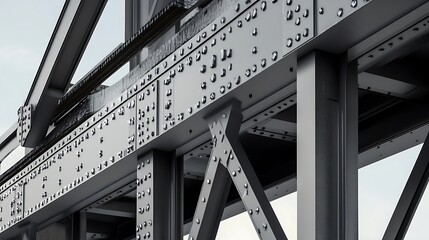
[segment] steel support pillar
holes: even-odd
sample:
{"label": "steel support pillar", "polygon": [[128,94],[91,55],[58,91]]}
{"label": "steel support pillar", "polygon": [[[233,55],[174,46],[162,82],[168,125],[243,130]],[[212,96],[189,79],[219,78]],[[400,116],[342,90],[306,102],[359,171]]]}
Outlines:
{"label": "steel support pillar", "polygon": [[136,239],[174,240],[182,238],[183,213],[182,204],[182,195],[178,194],[183,186],[183,160],[176,160],[174,152],[153,151],[138,158],[137,175],[137,231]]}
{"label": "steel support pillar", "polygon": [[408,179],[397,205],[382,240],[402,240],[405,236],[421,199],[423,195],[429,179],[429,135],[428,135],[421,150],[411,173]]}
{"label": "steel support pillar", "polygon": [[208,117],[207,120],[212,137],[213,148],[195,213],[189,237],[189,240],[211,239],[215,239],[217,230],[221,219],[230,184],[229,175],[238,191],[259,238],[269,240],[273,239],[282,240],[287,239],[258,179],[256,174],[241,145],[238,139],[239,130],[241,125],[242,119],[241,107],[239,101],[233,101],[231,104],[218,111],[212,116]]}
{"label": "steel support pillar", "polygon": [[24,240],[36,240],[36,237],[37,229],[35,225],[36,224],[31,223],[27,223],[27,224],[20,226],[21,232],[21,239]]}
{"label": "steel support pillar", "polygon": [[353,240],[358,239],[358,140],[358,121],[357,68],[355,63],[347,63],[347,56],[336,56],[318,51],[309,54],[298,61],[297,82],[297,183],[298,205],[298,240]]}
{"label": "steel support pillar", "polygon": [[86,213],[82,211],[77,211],[79,212],[75,212],[72,216],[72,239],[75,240],[85,240],[87,239],[86,234],[87,236],[87,222]]}

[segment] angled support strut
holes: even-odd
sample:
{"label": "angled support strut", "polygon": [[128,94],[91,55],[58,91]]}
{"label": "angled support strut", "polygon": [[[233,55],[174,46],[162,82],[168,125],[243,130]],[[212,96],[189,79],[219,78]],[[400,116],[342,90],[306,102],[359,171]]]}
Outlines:
{"label": "angled support strut", "polygon": [[219,111],[207,119],[212,136],[213,148],[200,195],[189,237],[189,240],[204,239],[215,239],[216,234],[229,191],[230,179],[227,175],[229,174],[242,200],[257,233],[260,239],[270,239],[285,240],[287,239],[273,210],[268,200],[253,168],[238,140],[238,135],[242,119],[240,103],[235,101]]}

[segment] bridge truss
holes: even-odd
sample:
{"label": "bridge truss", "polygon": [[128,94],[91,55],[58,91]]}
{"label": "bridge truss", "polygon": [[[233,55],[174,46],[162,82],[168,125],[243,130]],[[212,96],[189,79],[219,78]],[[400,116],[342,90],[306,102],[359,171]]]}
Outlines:
{"label": "bridge truss", "polygon": [[[0,138],[0,156],[2,160],[19,144],[29,149],[25,157],[2,174],[0,181],[0,239],[49,239],[49,232],[55,232],[55,239],[180,239],[187,233],[190,239],[214,239],[221,220],[246,211],[260,239],[288,239],[269,202],[297,190],[298,198],[298,239],[358,239],[358,169],[415,145],[425,142],[382,239],[403,239],[427,184],[429,173],[429,147],[425,140],[428,132],[428,87],[424,62],[429,58],[426,41],[429,28],[429,2],[422,0],[332,0],[250,0],[176,1],[160,0],[152,2],[127,1],[127,39],[70,89],[70,81],[107,0],[67,0],[25,103],[18,111],[18,123]],[[112,87],[100,87],[104,80],[130,60],[132,68],[131,72]],[[145,57],[139,51],[153,44],[149,56]]]}

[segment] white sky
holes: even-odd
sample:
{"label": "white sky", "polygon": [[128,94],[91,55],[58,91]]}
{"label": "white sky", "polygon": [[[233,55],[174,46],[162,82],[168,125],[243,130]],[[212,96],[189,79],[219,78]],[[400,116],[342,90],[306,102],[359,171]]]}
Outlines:
{"label": "white sky", "polygon": [[[16,114],[18,107],[22,105],[29,90],[45,50],[64,2],[59,0],[20,0],[18,1],[0,1],[0,108],[1,112],[0,123],[0,135],[10,127],[17,119]],[[417,146],[360,170],[359,175],[359,239],[368,240],[380,240],[382,236],[417,156],[421,146]],[[81,77],[120,43],[124,37],[124,0],[110,0],[102,16],[75,75],[74,82]],[[246,213],[244,213],[222,222],[217,236],[217,240],[233,240],[237,239],[256,240],[257,236]],[[288,237],[292,240],[296,239],[296,192],[271,203]],[[417,240],[428,239],[429,232],[427,225],[429,218],[429,195],[425,193],[407,235],[406,240]],[[126,74],[128,66],[125,66],[109,80],[110,84]],[[10,157],[11,161],[18,159],[24,153],[18,151]]]}

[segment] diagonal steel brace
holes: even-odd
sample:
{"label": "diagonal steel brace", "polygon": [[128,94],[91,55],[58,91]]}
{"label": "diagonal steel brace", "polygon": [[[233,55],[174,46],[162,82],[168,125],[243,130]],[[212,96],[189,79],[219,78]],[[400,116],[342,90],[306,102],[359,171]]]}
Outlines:
{"label": "diagonal steel brace", "polygon": [[246,155],[244,150],[239,142],[238,136],[242,118],[241,107],[239,101],[234,101],[206,119],[212,135],[213,148],[207,169],[205,179],[201,191],[189,237],[189,240],[204,239],[214,239],[221,219],[222,214],[229,191],[229,174],[242,200],[259,238],[267,240],[286,240],[287,238],[268,200],[252,166]]}

